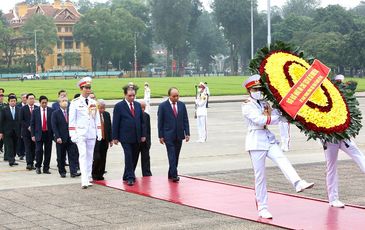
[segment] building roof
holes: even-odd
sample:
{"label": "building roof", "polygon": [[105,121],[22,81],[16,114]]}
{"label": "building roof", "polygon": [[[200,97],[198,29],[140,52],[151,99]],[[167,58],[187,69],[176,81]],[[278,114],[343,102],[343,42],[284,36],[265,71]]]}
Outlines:
{"label": "building roof", "polygon": [[26,12],[23,16],[19,16],[19,7],[25,6],[25,3],[18,3],[15,7],[15,9],[11,10],[6,14],[4,14],[4,18],[8,21],[11,26],[18,26],[24,24],[26,21],[28,19],[35,14],[41,14],[50,17],[54,19],[55,24],[69,23],[73,24],[80,20],[81,14],[77,10],[74,5],[74,4],[69,1],[67,1],[56,8],[54,4],[47,3],[45,4],[27,5]]}

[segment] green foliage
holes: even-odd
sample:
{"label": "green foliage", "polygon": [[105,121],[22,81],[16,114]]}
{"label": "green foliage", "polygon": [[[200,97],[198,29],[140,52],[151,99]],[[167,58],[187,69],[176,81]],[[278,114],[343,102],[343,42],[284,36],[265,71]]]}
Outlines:
{"label": "green foliage", "polygon": [[287,0],[285,4],[283,5],[282,10],[284,18],[286,18],[294,15],[297,16],[310,16],[313,14],[317,7],[319,7],[321,1],[319,0]]}
{"label": "green foliage", "polygon": [[207,12],[203,12],[203,13],[198,19],[197,27],[193,36],[192,40],[192,44],[202,67],[207,70],[209,69],[209,65],[212,61],[211,56],[220,53],[226,53],[225,41],[222,34],[217,27],[216,23],[213,20],[213,15]]}
{"label": "green foliage", "polygon": [[57,34],[57,30],[55,25],[53,19],[43,15],[39,14],[35,14],[30,18],[28,19],[22,28],[22,33],[26,41],[25,48],[29,48],[34,50],[35,46],[34,47],[35,34],[36,32],[37,40],[37,46],[38,64],[40,64],[42,68],[42,72],[44,72],[44,64],[46,56],[47,56],[53,52],[53,49],[56,44],[58,39]]}
{"label": "green foliage", "polygon": [[89,0],[78,0],[78,3],[77,1],[76,6],[78,10],[81,14],[85,14],[86,13],[94,7],[93,3]]}
{"label": "green foliage", "polygon": [[[226,39],[230,46],[231,70],[235,76],[238,72],[238,54],[244,43],[246,43],[246,45],[249,40],[250,28],[250,15],[251,1],[247,0],[233,0],[229,1],[223,0],[215,0],[213,4],[213,8],[215,16],[219,26],[223,28],[223,32]],[[257,1],[254,1],[255,11],[257,16]]]}
{"label": "green foliage", "polygon": [[[144,22],[141,17],[147,8],[139,8],[138,2],[124,1],[118,0],[120,1],[114,1],[111,6],[106,5],[93,8],[86,13],[74,27],[74,36],[85,43],[90,48],[93,58],[93,69],[107,69],[109,61],[113,61],[114,66],[118,66],[121,62],[123,68],[131,69],[129,63],[133,62],[134,44],[137,38],[137,56],[140,65],[147,63],[151,60],[150,47],[149,42],[142,42],[142,39],[145,38],[148,33],[148,23]],[[139,16],[135,16],[130,12],[117,3],[121,3],[126,4],[133,9],[138,9],[138,12],[132,12]],[[136,7],[131,7],[131,4],[136,4]]]}
{"label": "green foliage", "polygon": [[68,65],[69,67],[70,70],[71,68],[71,66],[74,65],[80,65],[81,56],[80,53],[72,52],[66,52],[63,56],[64,62],[65,60],[65,65]]}
{"label": "green foliage", "polygon": [[[173,53],[175,59],[177,59],[178,66],[185,66],[187,57],[191,47],[192,37],[198,18],[201,13],[201,4],[199,0],[151,0],[152,19],[156,40],[157,42],[161,42],[167,49]],[[182,71],[178,74],[183,75]]]}

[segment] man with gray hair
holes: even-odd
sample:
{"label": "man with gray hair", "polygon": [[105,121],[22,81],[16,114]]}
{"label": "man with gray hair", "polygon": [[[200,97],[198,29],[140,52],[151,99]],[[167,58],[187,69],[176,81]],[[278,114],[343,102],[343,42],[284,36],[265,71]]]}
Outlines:
{"label": "man with gray hair", "polygon": [[106,159],[107,153],[109,146],[112,147],[113,144],[112,139],[112,127],[110,113],[105,110],[106,106],[105,101],[101,99],[100,99],[96,102],[98,102],[100,118],[101,128],[101,137],[102,135],[101,141],[97,140],[94,149],[93,161],[92,170],[92,178],[95,180],[104,180],[103,176],[105,172]]}

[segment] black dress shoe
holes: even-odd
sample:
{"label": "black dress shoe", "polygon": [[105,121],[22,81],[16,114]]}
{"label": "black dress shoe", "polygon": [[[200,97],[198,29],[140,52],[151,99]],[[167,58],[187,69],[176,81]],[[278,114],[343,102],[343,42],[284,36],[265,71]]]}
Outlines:
{"label": "black dress shoe", "polygon": [[83,188],[81,189],[87,189],[89,187],[85,185],[81,187]]}
{"label": "black dress shoe", "polygon": [[134,184],[134,180],[132,179],[128,179],[127,185],[129,186],[133,186]]}
{"label": "black dress shoe", "polygon": [[32,166],[31,165],[27,165],[26,168],[26,169],[30,171],[31,169],[32,171]]}
{"label": "black dress shoe", "polygon": [[62,173],[60,174],[61,178],[65,178],[66,176],[66,174],[64,173]]}
{"label": "black dress shoe", "polygon": [[40,168],[36,168],[36,172],[37,174],[41,174],[41,169]]}
{"label": "black dress shoe", "polygon": [[52,173],[48,170],[43,170],[43,173],[46,174],[50,174]]}
{"label": "black dress shoe", "polygon": [[35,170],[36,168],[36,167],[32,165],[32,168],[30,169]]}
{"label": "black dress shoe", "polygon": [[98,177],[93,177],[93,180],[97,181],[102,180],[104,180],[104,177],[102,176]]}
{"label": "black dress shoe", "polygon": [[15,166],[19,164],[16,162],[12,162],[14,163],[9,163],[9,166],[12,166],[10,167]]}
{"label": "black dress shoe", "polygon": [[180,178],[178,175],[177,177],[173,177],[172,180],[172,182],[177,182],[181,179]]}
{"label": "black dress shoe", "polygon": [[72,176],[70,177],[74,178],[82,175],[80,174],[82,173],[74,173],[70,175]]}
{"label": "black dress shoe", "polygon": [[24,156],[20,156],[19,158],[20,160],[24,160]]}

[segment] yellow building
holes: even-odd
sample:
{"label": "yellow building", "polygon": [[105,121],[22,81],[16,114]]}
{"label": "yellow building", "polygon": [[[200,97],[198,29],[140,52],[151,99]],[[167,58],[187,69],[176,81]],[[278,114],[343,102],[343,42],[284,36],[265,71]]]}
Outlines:
{"label": "yellow building", "polygon": [[[92,59],[89,48],[79,41],[76,41],[73,37],[73,27],[80,19],[81,15],[77,10],[72,2],[68,0],[64,1],[58,0],[54,0],[53,4],[48,3],[44,4],[28,5],[24,2],[16,4],[14,9],[4,16],[14,30],[20,28],[26,21],[30,17],[35,14],[41,14],[53,18],[55,24],[57,28],[57,33],[59,40],[57,44],[54,48],[53,53],[47,56],[44,65],[46,71],[55,71],[68,70],[70,66],[66,66],[63,57],[66,52],[75,52],[80,54],[80,61],[79,65],[70,67],[73,70],[92,70]],[[26,54],[26,51],[21,51],[21,55]],[[38,66],[38,73],[40,70],[40,66]],[[32,49],[31,53],[33,53]]]}

